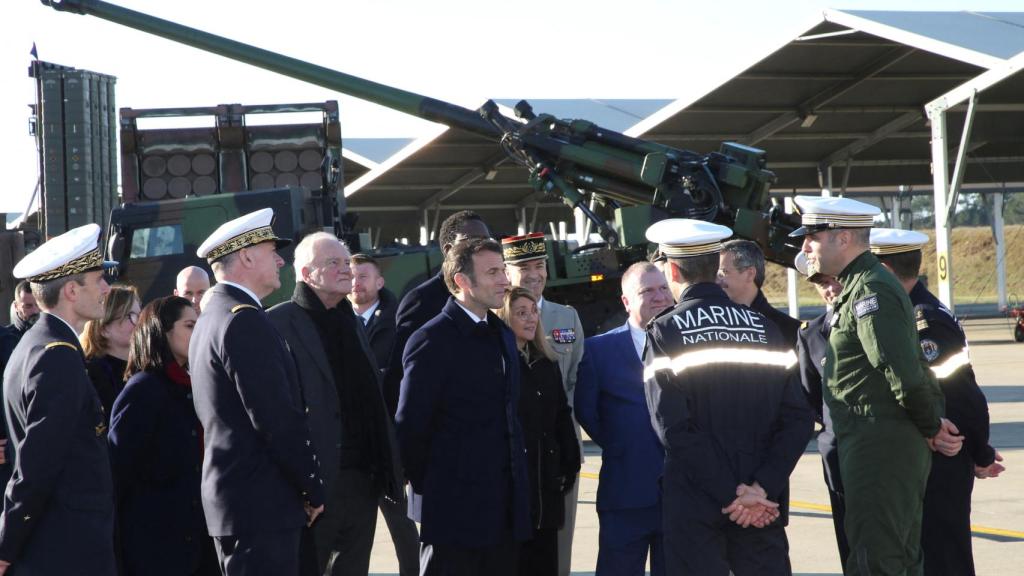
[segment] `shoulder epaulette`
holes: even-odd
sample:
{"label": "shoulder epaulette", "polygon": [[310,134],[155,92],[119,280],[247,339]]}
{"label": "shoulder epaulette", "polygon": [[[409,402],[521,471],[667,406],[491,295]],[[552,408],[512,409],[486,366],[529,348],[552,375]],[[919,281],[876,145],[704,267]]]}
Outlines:
{"label": "shoulder epaulette", "polygon": [[808,325],[808,322],[806,321],[802,321],[800,325],[800,329],[803,330],[807,329]]}
{"label": "shoulder epaulette", "polygon": [[77,351],[78,348],[73,344],[68,342],[60,341],[56,341],[46,344],[45,349],[47,350],[59,347],[67,347],[73,349]]}
{"label": "shoulder epaulette", "polygon": [[240,304],[231,308],[231,311],[233,314],[245,309],[259,310],[259,308],[253,305],[249,304]]}
{"label": "shoulder epaulette", "polygon": [[919,332],[927,330],[929,328],[929,324],[924,309],[921,305],[915,308],[915,315],[916,327]]}

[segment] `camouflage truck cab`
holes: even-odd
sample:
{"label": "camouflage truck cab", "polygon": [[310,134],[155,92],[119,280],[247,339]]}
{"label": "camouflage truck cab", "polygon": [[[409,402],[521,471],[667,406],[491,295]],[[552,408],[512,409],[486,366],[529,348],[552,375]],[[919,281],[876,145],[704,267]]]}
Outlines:
{"label": "camouflage truck cab", "polygon": [[[209,271],[209,264],[195,255],[198,247],[219,225],[242,214],[266,207],[273,208],[276,218],[274,228],[279,235],[297,240],[309,233],[325,229],[332,230],[332,223],[323,221],[319,197],[304,188],[296,187],[127,204],[111,212],[107,246],[109,257],[120,262],[117,279],[137,286],[143,302],[172,293],[177,273],[186,266],[197,265]],[[290,298],[295,281],[293,268],[287,264],[281,271],[281,287],[263,302],[268,306]],[[281,251],[281,256],[290,264],[293,245]]]}

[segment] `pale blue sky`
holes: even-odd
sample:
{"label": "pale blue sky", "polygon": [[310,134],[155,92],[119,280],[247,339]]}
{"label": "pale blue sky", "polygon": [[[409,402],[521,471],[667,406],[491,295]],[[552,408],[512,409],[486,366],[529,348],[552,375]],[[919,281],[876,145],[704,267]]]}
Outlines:
{"label": "pale blue sky", "polygon": [[[691,86],[734,74],[819,21],[823,8],[1012,11],[1024,9],[1018,0],[931,1],[749,1],[711,2],[640,0],[609,3],[575,1],[349,0],[289,0],[285,1],[197,0],[156,1],[122,0],[119,4],[362,77],[475,108],[484,98],[677,98]],[[28,105],[34,100],[34,84],[26,75],[33,41],[42,60],[117,76],[117,105],[137,108],[194,106],[233,102],[250,104],[340,100],[343,136],[356,137],[416,136],[430,129],[421,121],[306,84],[205,53],[91,17],[59,13],[33,0],[6,1],[0,26],[3,49],[0,53],[0,133],[4,134],[3,156],[5,178],[0,210],[21,212],[38,179],[34,140],[27,135]]]}

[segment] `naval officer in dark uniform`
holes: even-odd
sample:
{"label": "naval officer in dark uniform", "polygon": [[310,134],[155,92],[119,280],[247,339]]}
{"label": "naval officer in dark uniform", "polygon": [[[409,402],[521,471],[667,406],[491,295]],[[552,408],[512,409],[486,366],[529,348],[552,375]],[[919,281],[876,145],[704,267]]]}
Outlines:
{"label": "naval officer in dark uniform", "polygon": [[966,337],[956,317],[918,279],[922,256],[922,246],[929,242],[928,235],[915,231],[881,228],[871,230],[871,250],[883,265],[893,273],[907,292],[914,309],[915,323],[922,352],[943,393],[947,417],[958,429],[963,439],[963,450],[951,454],[941,450],[933,453],[925,494],[921,538],[925,576],[971,576],[975,575],[970,524],[971,500],[975,478],[995,478],[1003,471],[1002,458],[989,444],[989,414],[987,401],[977,382],[971,365]]}
{"label": "naval officer in dark uniform", "polygon": [[104,415],[100,401],[85,371],[84,357],[77,337],[86,321],[102,318],[103,300],[109,289],[102,270],[117,263],[103,261],[99,248],[100,226],[90,224],[69,231],[49,241],[21,260],[13,271],[17,278],[27,278],[43,313],[13,351],[4,374],[5,412],[16,456],[13,474],[6,488],[0,528],[0,574],[51,575],[113,576],[116,570],[113,547],[114,501]]}
{"label": "naval officer in dark uniform", "polygon": [[709,222],[672,218],[650,226],[646,238],[659,244],[659,252],[667,259],[662,268],[678,304],[648,323],[644,364],[645,392],[654,430],[667,451],[662,481],[665,573],[710,576],[787,575],[791,573],[784,522],[779,520],[779,500],[788,487],[788,479],[812,433],[813,417],[799,386],[796,355],[777,327],[762,314],[732,301],[715,282],[722,239],[731,235],[730,229]]}
{"label": "naval officer in dark uniform", "polygon": [[272,230],[273,211],[267,207],[223,224],[200,247],[196,255],[209,261],[219,284],[209,291],[190,343],[189,356],[195,405],[204,433],[202,499],[209,532],[214,538],[224,576],[297,576],[300,568],[300,532],[303,525],[310,525],[323,510],[324,490],[304,414],[296,368],[283,339],[263,311],[260,300],[280,286],[279,269],[284,263],[275,250],[290,242],[277,237]]}

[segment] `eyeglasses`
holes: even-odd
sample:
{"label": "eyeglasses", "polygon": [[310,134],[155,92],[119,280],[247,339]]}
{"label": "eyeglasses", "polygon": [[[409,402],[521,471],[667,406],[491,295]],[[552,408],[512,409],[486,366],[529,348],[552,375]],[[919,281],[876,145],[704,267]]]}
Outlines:
{"label": "eyeglasses", "polygon": [[532,318],[535,318],[539,316],[539,312],[535,309],[525,309],[511,312],[511,316],[519,320],[524,320]]}
{"label": "eyeglasses", "polygon": [[127,313],[124,319],[128,320],[131,324],[136,325],[138,321],[139,317],[139,313],[132,311]]}

